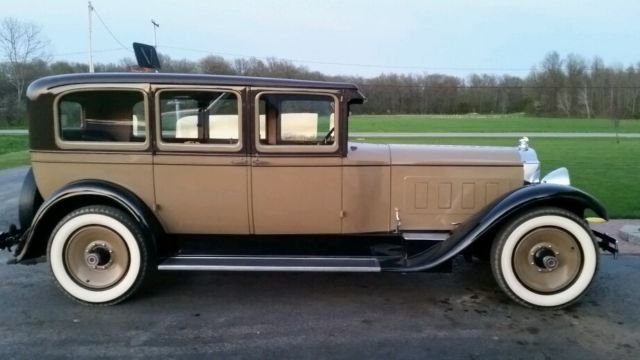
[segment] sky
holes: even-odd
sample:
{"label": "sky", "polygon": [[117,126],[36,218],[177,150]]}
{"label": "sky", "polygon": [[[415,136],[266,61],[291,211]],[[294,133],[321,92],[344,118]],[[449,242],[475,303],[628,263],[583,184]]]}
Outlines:
{"label": "sky", "polygon": [[[134,41],[154,44],[152,19],[159,23],[157,34],[158,50],[175,58],[199,59],[209,54],[220,55],[229,60],[239,57],[278,57],[332,75],[374,76],[381,73],[442,73],[461,76],[476,72],[525,76],[549,51],[557,51],[563,56],[573,52],[589,59],[599,55],[608,64],[626,66],[640,63],[640,1],[634,0],[495,0],[476,1],[470,0],[297,0],[202,0],[156,1],[136,0],[93,0],[93,45],[95,62],[116,62],[125,57],[134,57],[129,45]],[[39,1],[35,0],[5,1],[0,6],[0,17],[11,17],[38,24],[51,43],[49,51],[53,60],[88,62],[88,2],[84,0]]]}

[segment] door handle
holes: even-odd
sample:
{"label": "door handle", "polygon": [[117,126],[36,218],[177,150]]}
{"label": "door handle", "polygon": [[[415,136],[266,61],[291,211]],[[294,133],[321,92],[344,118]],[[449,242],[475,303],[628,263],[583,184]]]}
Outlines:
{"label": "door handle", "polygon": [[252,161],[252,163],[254,166],[258,166],[267,164],[267,162],[262,160],[259,158],[254,158]]}
{"label": "door handle", "polygon": [[247,159],[236,159],[231,161],[231,164],[236,165],[243,165],[247,163]]}

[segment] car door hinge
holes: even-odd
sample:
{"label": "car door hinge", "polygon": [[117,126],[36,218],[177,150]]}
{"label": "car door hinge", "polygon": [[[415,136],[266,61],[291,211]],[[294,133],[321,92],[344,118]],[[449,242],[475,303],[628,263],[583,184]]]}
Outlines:
{"label": "car door hinge", "polygon": [[339,217],[341,218],[345,218],[346,214],[344,210],[341,210],[339,213]]}

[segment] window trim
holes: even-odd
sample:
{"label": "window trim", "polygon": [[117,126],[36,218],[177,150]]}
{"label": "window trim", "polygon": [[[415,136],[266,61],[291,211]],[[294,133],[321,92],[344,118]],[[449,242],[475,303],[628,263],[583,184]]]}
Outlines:
{"label": "window trim", "polygon": [[[56,97],[53,103],[54,136],[56,146],[61,149],[82,149],[105,150],[146,150],[149,146],[151,142],[150,137],[150,118],[149,97],[147,92],[142,88],[138,86],[97,86],[93,86],[71,87],[71,90],[63,90],[56,94]],[[59,107],[61,99],[67,95],[79,92],[91,92],[94,91],[128,91],[141,93],[143,97],[146,121],[145,132],[145,142],[120,142],[110,141],[106,142],[90,141],[76,141],[64,140],[61,135],[61,131]]]}
{"label": "window trim", "polygon": [[[155,92],[155,107],[156,143],[159,150],[164,151],[172,151],[191,152],[198,151],[213,152],[236,153],[241,152],[244,147],[244,126],[243,103],[242,90],[245,88],[231,87],[210,87],[188,86],[163,86],[154,88]],[[220,92],[226,92],[233,93],[237,98],[239,125],[238,142],[234,144],[185,144],[164,142],[162,136],[162,127],[160,105],[160,95],[167,91],[182,91],[186,92],[195,91]]]}
{"label": "window trim", "polygon": [[[316,154],[339,155],[341,134],[341,105],[338,93],[331,91],[296,89],[252,89],[256,91],[254,101],[254,106],[252,126],[254,135],[253,142],[257,153],[274,154],[280,153],[287,154]],[[325,96],[333,98],[334,104],[334,144],[323,146],[305,145],[275,145],[261,144],[259,136],[260,136],[259,103],[261,96],[270,94],[285,95],[312,95]]]}

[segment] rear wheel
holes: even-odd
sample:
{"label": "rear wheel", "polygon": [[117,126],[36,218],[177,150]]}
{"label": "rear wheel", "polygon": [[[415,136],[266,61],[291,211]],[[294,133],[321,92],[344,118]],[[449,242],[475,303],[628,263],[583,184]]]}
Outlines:
{"label": "rear wheel", "polygon": [[502,290],[514,300],[528,307],[558,308],[568,306],[577,300],[587,291],[597,270],[598,256],[596,245],[589,229],[584,222],[573,213],[557,208],[542,208],[524,214],[507,224],[498,235],[492,247],[491,260],[493,274]]}
{"label": "rear wheel", "polygon": [[68,295],[80,302],[94,304],[115,304],[132,295],[140,286],[152,268],[153,258],[150,241],[144,234],[140,227],[129,215],[118,209],[107,206],[87,206],[74,211],[61,220],[53,232],[48,246],[48,258],[52,274],[60,288]]}

